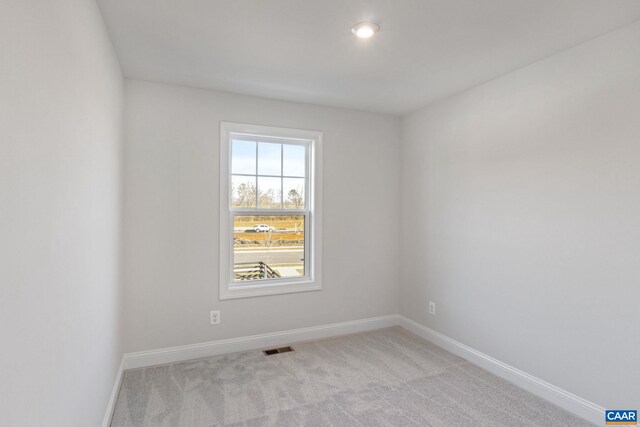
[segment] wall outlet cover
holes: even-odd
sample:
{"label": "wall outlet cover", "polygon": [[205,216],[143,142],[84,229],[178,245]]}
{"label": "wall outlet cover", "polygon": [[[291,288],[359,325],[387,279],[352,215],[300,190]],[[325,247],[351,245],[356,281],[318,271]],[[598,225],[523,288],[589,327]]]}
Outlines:
{"label": "wall outlet cover", "polygon": [[215,325],[220,323],[220,311],[218,310],[214,311],[210,311],[210,323],[211,325]]}

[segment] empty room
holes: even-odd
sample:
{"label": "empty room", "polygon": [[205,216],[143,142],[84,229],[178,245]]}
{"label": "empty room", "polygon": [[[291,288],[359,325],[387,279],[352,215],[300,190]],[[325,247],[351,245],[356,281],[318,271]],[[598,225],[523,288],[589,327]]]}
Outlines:
{"label": "empty room", "polygon": [[10,427],[413,426],[559,427],[637,425],[640,397],[640,0],[0,0],[0,425]]}

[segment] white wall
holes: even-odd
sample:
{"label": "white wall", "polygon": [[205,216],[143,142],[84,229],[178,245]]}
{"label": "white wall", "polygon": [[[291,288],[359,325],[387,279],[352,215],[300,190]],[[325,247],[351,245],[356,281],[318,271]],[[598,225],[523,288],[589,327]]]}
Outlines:
{"label": "white wall", "polygon": [[[640,54],[640,22],[542,61],[417,112],[403,119],[402,169],[403,227],[401,313],[461,342],[607,408],[636,408],[640,394],[640,322],[638,273],[640,266]],[[427,300],[437,301],[437,316],[427,315]]]}
{"label": "white wall", "polygon": [[101,423],[121,356],[119,304],[121,293],[119,282],[120,177],[122,94],[122,76],[96,4],[91,0],[3,0],[0,4],[0,411],[1,424],[8,426],[95,426]]}
{"label": "white wall", "polygon": [[[263,99],[218,92],[134,81],[125,81],[125,224],[126,352],[146,350],[391,314],[398,311],[399,241],[399,144],[400,120],[396,117]],[[220,120],[324,131],[323,291],[218,301],[219,154],[219,124]],[[217,327],[207,324],[210,309],[220,309],[222,322]]]}

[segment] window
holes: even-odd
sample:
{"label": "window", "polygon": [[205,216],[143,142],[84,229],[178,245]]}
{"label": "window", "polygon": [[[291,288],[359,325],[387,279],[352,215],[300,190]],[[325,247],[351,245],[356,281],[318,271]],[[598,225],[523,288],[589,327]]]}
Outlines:
{"label": "window", "polygon": [[224,299],[315,290],[320,289],[321,237],[321,133],[317,132],[221,122],[220,199],[220,299]]}

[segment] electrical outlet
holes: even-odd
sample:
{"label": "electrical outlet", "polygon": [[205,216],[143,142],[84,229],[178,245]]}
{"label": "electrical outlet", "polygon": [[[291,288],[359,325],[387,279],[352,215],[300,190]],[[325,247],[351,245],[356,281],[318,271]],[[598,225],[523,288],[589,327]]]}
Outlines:
{"label": "electrical outlet", "polygon": [[432,301],[429,301],[429,313],[432,315],[436,315],[436,303]]}
{"label": "electrical outlet", "polygon": [[215,325],[220,323],[220,311],[218,310],[216,311],[210,311],[210,325]]}

